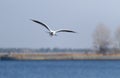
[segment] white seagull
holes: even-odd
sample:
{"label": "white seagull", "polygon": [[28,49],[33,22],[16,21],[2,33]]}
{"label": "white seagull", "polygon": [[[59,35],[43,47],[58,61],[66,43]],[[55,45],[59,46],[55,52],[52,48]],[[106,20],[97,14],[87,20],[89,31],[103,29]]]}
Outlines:
{"label": "white seagull", "polygon": [[49,32],[48,32],[50,36],[56,36],[56,33],[61,32],[66,32],[77,33],[75,31],[63,29],[54,31],[52,30],[45,24],[36,20],[31,19],[32,21],[39,24],[43,26],[49,30]]}

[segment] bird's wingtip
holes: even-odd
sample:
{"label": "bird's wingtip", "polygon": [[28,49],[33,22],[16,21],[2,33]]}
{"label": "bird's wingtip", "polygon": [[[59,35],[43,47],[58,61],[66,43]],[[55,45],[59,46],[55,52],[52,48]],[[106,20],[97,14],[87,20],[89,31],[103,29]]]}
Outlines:
{"label": "bird's wingtip", "polygon": [[72,31],[74,33],[78,33],[76,31]]}
{"label": "bird's wingtip", "polygon": [[78,32],[74,32],[78,34],[80,33]]}
{"label": "bird's wingtip", "polygon": [[78,33],[76,31],[73,32]]}
{"label": "bird's wingtip", "polygon": [[29,19],[31,21],[35,21],[33,19]]}

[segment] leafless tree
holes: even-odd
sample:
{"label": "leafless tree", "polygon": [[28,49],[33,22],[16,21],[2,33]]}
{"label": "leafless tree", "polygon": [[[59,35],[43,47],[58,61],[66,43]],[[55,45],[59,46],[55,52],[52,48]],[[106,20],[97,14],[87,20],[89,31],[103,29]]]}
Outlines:
{"label": "leafless tree", "polygon": [[93,34],[93,40],[94,48],[95,48],[97,52],[104,54],[106,54],[107,51],[110,46],[111,42],[111,37],[109,28],[108,28],[103,24],[99,24],[96,28],[94,33]]}
{"label": "leafless tree", "polygon": [[115,33],[115,40],[116,48],[120,50],[120,27],[118,27]]}

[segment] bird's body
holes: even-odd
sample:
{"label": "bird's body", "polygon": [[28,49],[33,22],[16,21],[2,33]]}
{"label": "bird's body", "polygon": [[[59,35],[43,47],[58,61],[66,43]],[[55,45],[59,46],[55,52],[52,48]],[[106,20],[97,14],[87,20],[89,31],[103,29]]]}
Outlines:
{"label": "bird's body", "polygon": [[34,22],[39,24],[43,26],[47,29],[48,29],[49,32],[48,32],[50,36],[56,36],[56,33],[61,32],[66,32],[77,33],[74,31],[63,29],[54,31],[49,28],[48,26],[43,23],[36,20],[31,20]]}
{"label": "bird's body", "polygon": [[56,32],[54,31],[50,31],[49,34],[51,36],[55,36],[56,34]]}

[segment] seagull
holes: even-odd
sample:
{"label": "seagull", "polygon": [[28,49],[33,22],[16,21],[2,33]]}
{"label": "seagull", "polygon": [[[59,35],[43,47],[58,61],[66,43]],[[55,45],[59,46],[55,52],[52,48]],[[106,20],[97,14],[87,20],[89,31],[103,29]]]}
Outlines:
{"label": "seagull", "polygon": [[75,31],[65,29],[55,30],[57,31],[52,30],[45,24],[39,21],[31,19],[32,21],[41,25],[45,27],[49,32],[48,32],[50,36],[56,36],[56,33],[61,32],[65,32],[76,33]]}

